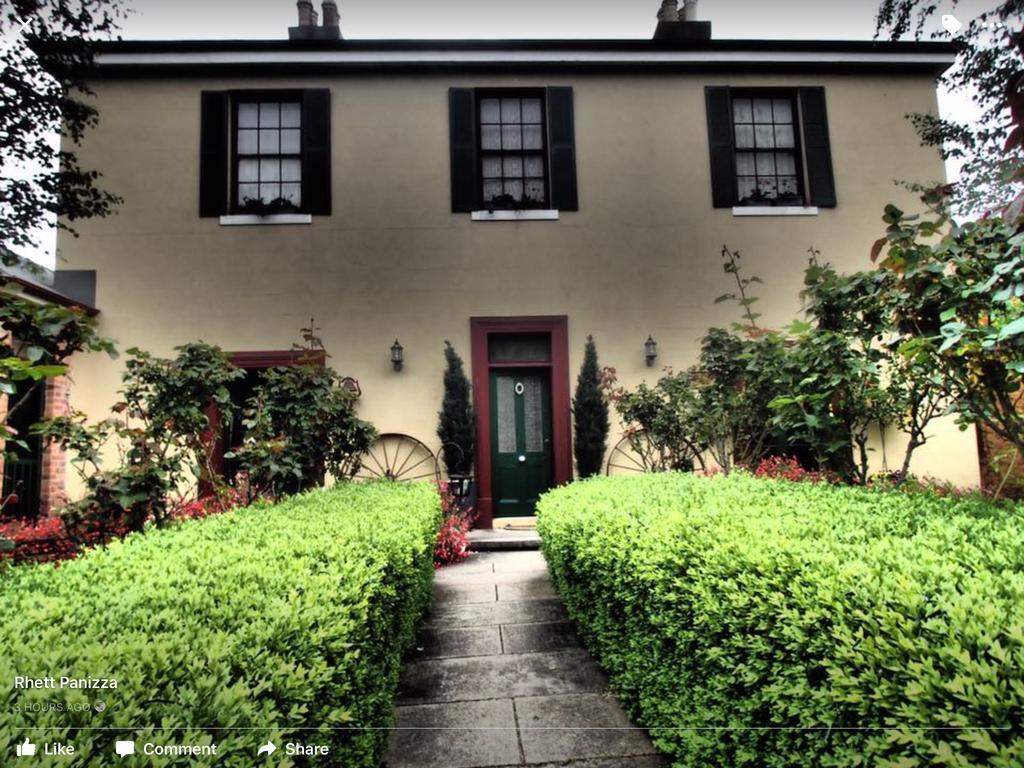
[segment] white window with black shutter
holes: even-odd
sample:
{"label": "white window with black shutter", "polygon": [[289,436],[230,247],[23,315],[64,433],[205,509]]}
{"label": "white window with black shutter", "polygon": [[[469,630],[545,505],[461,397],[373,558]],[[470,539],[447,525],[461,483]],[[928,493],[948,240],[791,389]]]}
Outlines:
{"label": "white window with black shutter", "polygon": [[539,89],[451,88],[449,95],[450,117],[452,212],[472,213],[474,219],[556,219],[559,211],[578,211],[574,138],[573,91],[571,87],[550,87]]}
{"label": "white window with black shutter", "polygon": [[835,207],[837,202],[829,139],[824,89],[819,87],[785,89],[769,88],[742,89],[716,86],[706,88],[713,203],[715,208],[732,208],[737,215],[757,213],[813,213],[819,208]]}
{"label": "white window with black shutter", "polygon": [[330,114],[330,93],[326,89],[286,91],[203,91],[201,104],[200,215],[204,217],[221,217],[224,223],[244,222],[254,217],[261,221],[294,221],[331,213]]}

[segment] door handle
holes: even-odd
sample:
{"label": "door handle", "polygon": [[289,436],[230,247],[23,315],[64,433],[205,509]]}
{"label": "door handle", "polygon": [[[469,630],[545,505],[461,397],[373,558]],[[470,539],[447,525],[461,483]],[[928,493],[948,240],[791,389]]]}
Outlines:
{"label": "door handle", "polygon": [[518,460],[520,462],[525,462],[526,460],[526,456],[524,455],[519,455]]}

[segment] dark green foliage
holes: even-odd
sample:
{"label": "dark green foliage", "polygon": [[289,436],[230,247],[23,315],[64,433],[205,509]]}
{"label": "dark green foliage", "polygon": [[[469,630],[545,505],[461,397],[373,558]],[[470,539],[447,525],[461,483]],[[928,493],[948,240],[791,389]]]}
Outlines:
{"label": "dark green foliage", "polygon": [[445,350],[446,368],[444,376],[444,394],[437,433],[442,445],[442,457],[449,476],[470,474],[473,466],[475,446],[475,416],[471,399],[470,383],[465,373],[462,359],[456,352],[450,342],[445,341]]}
{"label": "dark green foliage", "polygon": [[935,765],[1011,768],[1024,764],[1024,738],[1019,719],[1024,706],[1024,526],[1018,509],[975,498],[943,499],[929,492],[911,494],[757,479],[736,473],[712,479],[675,474],[599,479],[551,491],[539,503],[538,523],[543,549],[559,591],[586,644],[611,675],[612,685],[626,706],[679,768],[770,768],[862,766],[876,768],[927,768]]}
{"label": "dark green foliage", "polygon": [[[119,542],[61,565],[16,567],[0,577],[0,672],[7,680],[30,669],[72,677],[117,677],[117,691],[19,690],[20,715],[12,704],[0,711],[0,753],[11,756],[28,728],[74,734],[76,768],[105,768],[111,764],[114,739],[129,731],[138,740],[156,739],[170,743],[219,743],[218,755],[187,760],[200,768],[252,768],[258,746],[270,739],[280,747],[290,741],[328,744],[331,754],[299,763],[313,767],[378,768],[387,739],[402,656],[429,601],[433,571],[433,544],[440,520],[439,498],[429,485],[385,483],[342,486],[293,498],[279,505],[242,509]],[[106,713],[31,708],[59,701],[84,705],[102,697],[109,703]],[[140,754],[129,759],[140,768],[161,768],[174,760]]]}
{"label": "dark green foliage", "polygon": [[577,473],[580,478],[586,478],[600,473],[606,449],[606,443],[609,430],[609,420],[608,405],[603,396],[601,388],[601,377],[596,348],[592,336],[588,336],[582,365],[578,378],[575,396],[573,400],[574,431],[574,449]]}
{"label": "dark green foliage", "polygon": [[[0,259],[5,265],[17,261],[10,248],[23,249],[37,245],[36,233],[52,227],[50,217],[56,214],[58,228],[72,231],[75,220],[111,214],[122,199],[99,187],[100,172],[82,167],[75,150],[88,130],[96,126],[99,118],[86,78],[95,58],[94,40],[113,38],[126,11],[121,0],[10,0],[0,11],[0,39],[4,40],[0,76],[0,137],[0,167],[29,169],[28,173],[3,173],[0,184]],[[48,133],[60,131],[62,142],[58,149],[48,138]]]}
{"label": "dark green foliage", "polygon": [[[87,491],[83,498],[66,506],[61,512],[69,529],[119,533],[142,530],[148,521],[160,526],[166,522],[173,496],[190,488],[201,478],[213,477],[209,451],[210,407],[218,410],[220,419],[229,419],[232,411],[227,385],[242,375],[220,348],[199,342],[178,347],[175,358],[159,358],[139,349],[130,349],[123,380],[122,401],[113,407],[111,418],[90,426],[82,413],[73,412],[40,424],[35,431],[73,455],[73,462]],[[115,469],[101,469],[103,445],[112,443],[122,461]]]}

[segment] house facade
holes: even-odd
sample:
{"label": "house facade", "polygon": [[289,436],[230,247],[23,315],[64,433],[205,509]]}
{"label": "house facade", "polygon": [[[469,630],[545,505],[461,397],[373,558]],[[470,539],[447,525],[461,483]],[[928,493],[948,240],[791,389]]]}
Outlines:
{"label": "house facade", "polygon": [[[594,336],[601,359],[627,387],[694,363],[704,331],[736,321],[735,309],[712,301],[731,287],[720,265],[723,244],[742,253],[746,274],[759,275],[763,321],[778,327],[797,317],[809,247],[844,272],[866,268],[887,201],[913,209],[917,201],[893,180],[941,181],[944,166],[933,150],[923,148],[905,114],[937,111],[935,78],[953,62],[953,50],[943,44],[716,40],[709,27],[664,2],[653,40],[616,41],[346,41],[340,37],[334,3],[325,3],[323,26],[308,2],[299,2],[300,24],[282,41],[119,42],[102,45],[92,85],[102,120],[80,150],[85,166],[102,169],[105,185],[126,200],[114,217],[79,224],[80,239],[62,238],[58,248],[71,269],[94,270],[101,331],[121,344],[164,354],[192,339],[215,343],[254,369],[283,359],[312,316],[334,367],[360,382],[359,414],[383,432],[411,436],[436,453],[445,340],[450,340],[471,371],[478,422],[476,469],[482,523],[529,511],[530,494],[572,478],[571,395],[587,335]],[[915,471],[971,486],[979,482],[976,436],[943,421],[915,460]],[[87,355],[73,363],[73,406],[100,418],[115,400],[121,372],[118,362]],[[876,440],[874,459],[896,458],[902,436]],[[402,365],[391,360],[398,341]]]}

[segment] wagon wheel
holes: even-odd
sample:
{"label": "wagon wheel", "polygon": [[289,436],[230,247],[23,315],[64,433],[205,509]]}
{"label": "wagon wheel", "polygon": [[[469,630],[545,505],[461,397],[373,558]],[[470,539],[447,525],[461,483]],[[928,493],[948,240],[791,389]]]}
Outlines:
{"label": "wagon wheel", "polygon": [[666,467],[665,459],[649,438],[643,430],[623,437],[614,447],[610,453],[606,465],[606,475],[626,475],[664,471]]}
{"label": "wagon wheel", "polygon": [[440,481],[439,465],[436,456],[424,443],[408,435],[396,433],[386,433],[378,436],[367,450],[358,459],[359,467],[354,476],[356,480],[377,480],[382,479],[405,482],[424,480]]}

